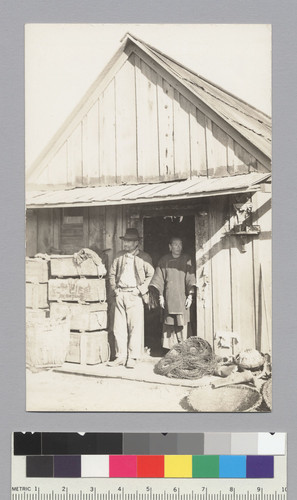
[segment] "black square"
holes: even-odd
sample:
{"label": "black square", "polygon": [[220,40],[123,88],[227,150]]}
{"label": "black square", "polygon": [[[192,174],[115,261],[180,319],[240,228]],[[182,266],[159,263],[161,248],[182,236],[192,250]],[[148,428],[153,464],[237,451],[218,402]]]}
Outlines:
{"label": "black square", "polygon": [[41,455],[41,433],[37,432],[33,433],[29,432],[24,433],[20,432],[14,432],[14,455]]}

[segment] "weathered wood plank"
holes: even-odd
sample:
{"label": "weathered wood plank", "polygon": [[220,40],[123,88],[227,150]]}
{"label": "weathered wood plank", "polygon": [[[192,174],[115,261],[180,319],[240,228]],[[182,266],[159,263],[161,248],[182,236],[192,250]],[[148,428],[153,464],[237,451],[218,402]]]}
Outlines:
{"label": "weathered wood plank", "polygon": [[237,143],[234,140],[234,169],[236,174],[243,174],[257,169],[257,162],[255,158],[253,157],[244,149]]}
{"label": "weathered wood plank", "polygon": [[105,207],[89,207],[89,245],[90,247],[94,246],[101,250],[105,249]]}
{"label": "weathered wood plank", "polygon": [[37,252],[37,223],[38,225],[37,218],[37,212],[34,210],[28,210],[26,213],[26,256],[34,256]]}
{"label": "weathered wood plank", "polygon": [[[211,202],[210,221],[211,248],[210,253],[212,272],[212,277],[213,323],[214,334],[219,331],[232,332],[231,291],[230,261],[229,246],[229,241],[223,237],[225,233],[224,226],[229,213],[229,203],[227,197],[218,197],[215,202]],[[216,354],[219,354],[218,349]]]}
{"label": "weathered wood plank", "polygon": [[83,239],[84,247],[88,247],[89,243],[89,209],[88,207],[84,207],[83,210]]}
{"label": "weathered wood plank", "polygon": [[231,251],[231,272],[232,296],[233,331],[238,332],[240,344],[238,346],[240,350],[251,348],[255,348],[256,344],[255,319],[255,305],[254,286],[253,263],[253,251],[251,238],[248,238],[245,247],[245,252],[242,251],[242,242],[240,237],[230,236],[229,239]]}
{"label": "weathered wood plank", "polygon": [[83,172],[82,171],[82,127],[80,123],[72,133],[68,139],[67,144],[68,159],[67,160],[68,169],[67,176],[67,182],[71,185],[76,184],[81,185]]}
{"label": "weathered wood plank", "polygon": [[235,171],[235,161],[234,144],[234,140],[229,136],[227,136],[227,170],[230,175],[234,175]]}
{"label": "weathered wood plank", "polygon": [[254,277],[254,285],[256,316],[256,348],[262,352],[271,354],[272,346],[272,267],[271,228],[272,224],[271,217],[271,194],[267,193],[258,192],[253,195],[252,199],[254,216],[253,223],[261,226],[261,232],[258,237],[253,238],[253,255]]}
{"label": "weathered wood plank", "polygon": [[102,183],[107,183],[114,182],[116,177],[116,162],[115,139],[115,85],[113,79],[99,99],[99,132],[100,154],[99,160],[100,162],[100,175]]}
{"label": "weathered wood plank", "polygon": [[68,158],[67,145],[65,142],[64,144],[59,150],[50,162],[48,166],[48,179],[50,184],[67,184],[67,162]]}
{"label": "weathered wood plank", "polygon": [[133,54],[117,74],[115,78],[115,99],[116,121],[116,176],[117,182],[128,182],[135,181],[137,177],[136,150],[136,116],[135,93],[135,79]]}
{"label": "weathered wood plank", "polygon": [[191,168],[191,176],[207,175],[206,158],[206,146],[205,123],[205,115],[197,110],[197,108],[192,104],[190,104],[190,126]]}
{"label": "weathered wood plank", "polygon": [[174,132],[173,125],[173,108],[174,90],[165,79],[164,81],[158,74],[157,78],[158,96],[158,116],[159,138],[160,171],[160,180],[169,180],[174,178],[174,143],[173,136]]}
{"label": "weathered wood plank", "polygon": [[50,224],[51,218],[51,210],[46,208],[37,211],[37,221],[38,226],[37,237],[37,252],[45,253],[49,253],[52,245],[51,236]]}
{"label": "weathered wood plank", "polygon": [[181,179],[190,177],[190,105],[189,101],[182,96],[178,91],[174,91],[174,152],[175,178]]}
{"label": "weathered wood plank", "polygon": [[115,257],[117,252],[121,249],[121,241],[117,235],[117,229],[116,224],[117,220],[116,216],[117,212],[117,207],[113,206],[108,206],[110,207],[106,207],[105,223],[105,227],[106,235],[105,233],[106,248],[111,249],[108,253],[109,262],[110,264]]}
{"label": "weathered wood plank", "polygon": [[136,98],[137,120],[137,144],[138,166],[138,181],[156,181],[159,177],[159,156],[158,133],[158,120],[157,97],[157,77],[156,72],[149,67],[145,62],[135,55]]}
{"label": "weathered wood plank", "polygon": [[213,145],[212,149],[213,153],[212,159],[214,172],[213,171],[213,176],[218,177],[224,176],[228,175],[227,164],[227,134],[219,127],[214,123],[212,123]]}
{"label": "weathered wood plank", "polygon": [[198,286],[197,295],[197,335],[208,341],[213,348],[213,331],[212,308],[212,294],[211,285],[212,275],[210,255],[211,243],[209,232],[209,216],[206,210],[195,216],[195,227],[196,249],[196,281]]}
{"label": "weathered wood plank", "polygon": [[51,210],[53,210],[53,232],[52,243],[52,247],[59,249],[60,247],[60,238],[61,218],[61,209],[57,208]]}
{"label": "weathered wood plank", "polygon": [[98,99],[83,119],[83,184],[93,183],[98,184],[99,180],[99,108]]}

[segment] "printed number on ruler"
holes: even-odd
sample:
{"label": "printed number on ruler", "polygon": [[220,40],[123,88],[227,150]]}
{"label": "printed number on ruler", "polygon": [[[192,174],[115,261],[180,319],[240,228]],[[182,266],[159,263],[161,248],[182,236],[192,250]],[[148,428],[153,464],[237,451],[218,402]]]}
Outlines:
{"label": "printed number on ruler", "polygon": [[167,488],[162,491],[156,490],[150,486],[139,489],[126,488],[122,486],[118,486],[114,489],[109,489],[103,493],[100,486],[90,486],[86,489],[79,489],[63,486],[59,488],[49,489],[36,486],[20,486],[12,488],[12,500],[287,500],[287,487],[283,486],[275,490],[269,487],[269,491],[260,486],[255,486],[244,491],[239,486],[238,490],[233,486],[227,486],[223,488],[203,486],[198,485],[195,489],[184,491],[182,487],[175,486]]}

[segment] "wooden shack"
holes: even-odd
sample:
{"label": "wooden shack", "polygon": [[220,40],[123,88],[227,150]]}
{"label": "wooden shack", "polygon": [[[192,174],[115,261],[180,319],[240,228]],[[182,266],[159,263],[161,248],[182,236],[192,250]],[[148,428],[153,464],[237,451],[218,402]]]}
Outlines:
{"label": "wooden shack", "polygon": [[174,233],[183,237],[185,250],[195,259],[198,291],[194,312],[195,334],[206,339],[213,345],[218,332],[238,332],[241,348],[257,348],[264,352],[271,352],[271,122],[268,116],[195,73],[154,48],[128,34],[119,50],[27,173],[27,255],[32,256],[38,252],[59,252],[70,254],[84,247],[96,247],[105,251],[110,262],[121,247],[120,237],[127,227],[137,227],[142,237],[142,246],[153,257],[154,265],[167,250],[169,236]]}

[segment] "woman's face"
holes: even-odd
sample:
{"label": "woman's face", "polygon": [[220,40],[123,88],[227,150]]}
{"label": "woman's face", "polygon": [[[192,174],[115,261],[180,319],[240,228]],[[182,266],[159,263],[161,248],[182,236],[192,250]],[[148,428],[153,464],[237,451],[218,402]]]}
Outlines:
{"label": "woman's face", "polygon": [[178,238],[174,239],[173,239],[169,245],[170,252],[172,253],[172,256],[176,258],[180,256],[182,252],[182,246],[183,248],[182,241],[182,240]]}

